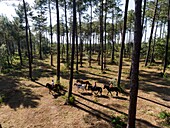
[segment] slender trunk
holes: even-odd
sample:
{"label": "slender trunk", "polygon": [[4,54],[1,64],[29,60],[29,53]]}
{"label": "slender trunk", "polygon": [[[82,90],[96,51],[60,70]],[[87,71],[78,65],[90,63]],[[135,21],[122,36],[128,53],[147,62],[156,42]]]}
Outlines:
{"label": "slender trunk", "polygon": [[162,23],[160,23],[160,38],[162,38]]}
{"label": "slender trunk", "polygon": [[78,7],[79,15],[79,25],[80,35],[79,39],[80,37],[80,67],[82,67],[83,53],[83,45],[82,36],[81,23],[81,13],[79,9],[79,5]]}
{"label": "slender trunk", "polygon": [[23,0],[24,9],[25,17],[26,27],[25,25],[26,37],[26,41],[28,54],[29,66],[29,77],[32,81],[32,70],[31,59],[29,46],[28,35],[28,23],[27,14],[26,9],[27,11],[26,7],[25,0]]}
{"label": "slender trunk", "polygon": [[67,19],[67,5],[66,0],[64,0],[65,6],[65,10],[64,8],[65,14],[65,21],[66,35],[66,40],[67,44],[66,49],[66,59],[67,67],[69,67],[69,41],[68,32]]}
{"label": "slender trunk", "polygon": [[92,50],[93,48],[93,52],[94,54],[95,44],[94,40],[95,36],[93,34],[93,46]]}
{"label": "slender trunk", "polygon": [[75,35],[76,37],[76,72],[78,72],[78,35],[77,31],[78,27],[77,29],[77,23],[76,25],[76,29],[75,27],[76,31]]}
{"label": "slender trunk", "polygon": [[[105,29],[104,27],[105,31],[104,29],[105,33],[105,40],[104,53],[104,69],[106,69],[106,55],[107,57],[106,48],[106,27],[107,13],[107,0],[105,2],[105,24],[104,25]],[[112,29],[112,31],[113,31],[113,30]]]}
{"label": "slender trunk", "polygon": [[50,49],[50,53],[51,57],[50,55],[51,63],[50,61],[52,67],[53,65],[53,50],[52,52],[53,46],[53,37],[52,24],[51,10],[50,3],[51,5],[51,0],[49,0],[49,4],[48,2],[49,6],[49,10],[50,24],[50,36],[51,44]]}
{"label": "slender trunk", "polygon": [[169,35],[170,31],[170,0],[169,0],[169,4],[168,17],[168,22],[167,33],[167,37],[165,49],[165,59],[164,64],[163,73],[165,73],[166,68],[167,64],[168,50],[168,45],[170,38],[170,33]]}
{"label": "slender trunk", "polygon": [[22,57],[21,50],[20,41],[20,37],[17,42],[18,44],[18,54],[20,58],[20,65],[23,65]]}
{"label": "slender trunk", "polygon": [[100,14],[100,42],[101,48],[100,46],[101,56],[101,72],[103,72],[103,0],[100,0],[101,5]]}
{"label": "slender trunk", "polygon": [[163,25],[163,30],[162,37],[164,38],[166,36],[164,36],[166,32],[165,31],[166,26],[165,28],[166,24],[165,21]]}
{"label": "slender trunk", "polygon": [[146,40],[147,30],[147,19],[146,17],[145,24],[146,26],[145,31],[145,36],[144,41],[146,44]]}
{"label": "slender trunk", "polygon": [[39,39],[40,43],[39,41],[40,46],[39,47],[39,52],[40,58],[42,61],[42,52],[41,48],[42,40],[42,34],[40,29],[39,35]]}
{"label": "slender trunk", "polygon": [[112,45],[111,58],[111,63],[114,63],[114,42],[115,44],[114,39],[114,30],[115,32],[114,27],[114,8],[112,8]]}
{"label": "slender trunk", "polygon": [[142,0],[136,0],[135,3],[135,27],[134,40],[134,44],[132,58],[132,72],[130,86],[130,100],[128,116],[128,121],[127,128],[135,128],[136,114],[137,99],[138,91],[138,87],[139,81],[138,83],[139,66],[140,53],[141,45],[142,31],[141,18],[141,14]]}
{"label": "slender trunk", "polygon": [[145,65],[146,67],[149,59],[150,51],[151,47],[150,49],[151,46],[152,38],[154,27],[156,14],[158,4],[158,0],[156,0],[156,2],[154,14],[152,25],[151,30],[149,41],[149,44],[146,58],[145,63]]}
{"label": "slender trunk", "polygon": [[122,70],[122,66],[123,56],[124,44],[126,31],[126,27],[127,17],[128,6],[129,0],[126,0],[125,10],[124,21],[124,25],[122,39],[121,48],[119,62],[119,66],[118,77],[117,86],[120,87],[121,74]]}
{"label": "slender trunk", "polygon": [[56,0],[56,7],[57,21],[57,82],[60,82],[60,26],[59,13],[58,1]]}
{"label": "slender trunk", "polygon": [[156,40],[156,35],[157,33],[158,21],[155,29],[155,32],[153,44],[151,57],[150,64],[153,62],[155,62],[154,57],[155,44]]}
{"label": "slender trunk", "polygon": [[72,36],[72,50],[71,63],[70,76],[69,85],[68,98],[68,102],[70,97],[71,97],[72,93],[72,89],[73,79],[73,75],[74,61],[74,52],[75,48],[74,50],[75,46],[75,33],[76,29],[75,31],[76,25],[76,0],[73,0],[73,24],[72,31],[73,29]]}
{"label": "slender trunk", "polygon": [[31,63],[33,63],[33,58],[32,45],[32,37],[30,28],[27,29],[29,29],[29,33],[30,45],[30,53]]}
{"label": "slender trunk", "polygon": [[143,26],[145,17],[146,7],[146,0],[144,0],[143,10],[142,23],[142,32],[143,30]]}
{"label": "slender trunk", "polygon": [[91,44],[92,40],[91,42],[92,32],[92,0],[90,0],[91,12],[90,26],[90,42],[89,55],[89,67],[91,67]]}

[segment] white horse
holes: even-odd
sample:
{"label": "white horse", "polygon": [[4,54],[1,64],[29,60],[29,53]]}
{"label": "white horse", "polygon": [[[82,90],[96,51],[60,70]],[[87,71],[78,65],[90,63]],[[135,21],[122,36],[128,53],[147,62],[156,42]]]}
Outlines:
{"label": "white horse", "polygon": [[86,87],[86,84],[76,83],[73,84],[77,87],[78,90],[81,89],[84,91]]}

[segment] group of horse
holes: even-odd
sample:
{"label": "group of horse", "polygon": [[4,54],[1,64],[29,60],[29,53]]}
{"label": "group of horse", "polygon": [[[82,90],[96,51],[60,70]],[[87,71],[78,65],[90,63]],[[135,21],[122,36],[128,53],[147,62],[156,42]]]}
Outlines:
{"label": "group of horse", "polygon": [[[84,80],[79,79],[75,81],[77,82],[73,84],[78,87],[76,88],[78,89],[82,89],[83,91],[86,90],[91,90],[92,92],[93,94],[93,92],[97,95],[99,92],[101,96],[102,95],[102,87],[100,87],[96,85],[93,86],[89,81],[85,80]],[[110,93],[112,97],[112,92],[116,92],[116,96],[118,96],[118,94],[120,91],[118,87],[114,87],[109,85],[110,84],[106,85],[108,84],[104,84],[103,87],[103,89],[106,89],[107,91],[107,95]]]}
{"label": "group of horse", "polygon": [[[95,93],[97,95],[99,92],[101,96],[102,95],[102,87],[95,85],[94,86],[87,80],[85,80],[77,79],[75,83],[74,84],[77,88],[78,89],[82,89],[83,91],[86,90],[91,90],[92,94]],[[55,84],[53,87],[52,84],[47,83],[46,86],[49,90],[49,94],[53,94],[54,92],[61,93],[59,92],[64,89],[63,88],[60,84]],[[103,85],[103,89],[106,89],[107,91],[107,95],[110,93],[112,97],[112,92],[116,92],[116,96],[118,96],[118,94],[120,91],[118,87],[115,87],[105,84]]]}

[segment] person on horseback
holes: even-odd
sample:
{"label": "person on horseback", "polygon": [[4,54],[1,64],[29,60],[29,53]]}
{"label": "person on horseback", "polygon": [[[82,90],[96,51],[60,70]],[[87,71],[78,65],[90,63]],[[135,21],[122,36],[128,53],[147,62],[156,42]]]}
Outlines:
{"label": "person on horseback", "polygon": [[54,80],[53,79],[51,84],[53,89],[54,87]]}
{"label": "person on horseback", "polygon": [[94,88],[96,88],[97,84],[96,86],[96,81],[93,87]]}

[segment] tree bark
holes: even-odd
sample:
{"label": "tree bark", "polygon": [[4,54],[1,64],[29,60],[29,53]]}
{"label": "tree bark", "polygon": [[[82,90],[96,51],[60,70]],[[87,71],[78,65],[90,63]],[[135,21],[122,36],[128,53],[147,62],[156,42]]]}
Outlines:
{"label": "tree bark", "polygon": [[76,25],[76,0],[73,0],[73,23],[72,32],[73,30],[72,35],[72,49],[71,64],[70,74],[69,87],[68,96],[68,100],[69,102],[69,98],[70,98],[72,94],[72,90],[73,78],[73,74],[74,62],[74,58],[75,44],[75,35],[76,29],[75,31]]}
{"label": "tree bark", "polygon": [[30,45],[30,53],[31,63],[33,63],[33,54],[32,50],[33,52],[32,47],[32,37],[30,28],[27,29],[29,29],[29,33]]}
{"label": "tree bark", "polygon": [[66,40],[67,44],[66,49],[66,59],[67,67],[69,67],[69,41],[68,32],[67,19],[67,5],[66,0],[64,0],[65,6],[65,11],[64,9],[65,13],[65,20],[66,24],[65,22],[66,34]]}
{"label": "tree bark", "polygon": [[165,59],[164,64],[163,73],[165,73],[166,68],[167,64],[168,50],[168,45],[170,38],[170,33],[169,35],[170,31],[170,0],[169,0],[169,4],[168,17],[168,22],[167,33],[167,37],[165,49]]}
{"label": "tree bark", "polygon": [[151,50],[150,46],[151,48],[152,36],[153,34],[155,21],[157,8],[158,4],[158,0],[156,0],[156,2],[155,7],[153,20],[151,30],[149,41],[149,44],[146,58],[145,62],[145,66],[147,66],[149,58],[150,52],[150,48]]}
{"label": "tree bark", "polygon": [[78,7],[79,15],[79,25],[80,35],[79,39],[80,37],[80,67],[84,66],[82,65],[83,63],[82,64],[83,58],[83,45],[82,36],[81,23],[81,13],[79,9],[79,5]]}
{"label": "tree bark", "polygon": [[57,82],[60,82],[60,24],[59,17],[59,13],[58,0],[56,0],[56,6],[57,20]]}
{"label": "tree bark", "polygon": [[150,62],[150,64],[154,62],[155,62],[154,57],[155,44],[156,40],[156,36],[158,25],[158,21],[155,29],[155,32],[153,44],[151,57]]}
{"label": "tree bark", "polygon": [[26,41],[28,54],[29,66],[29,77],[32,81],[32,69],[31,60],[30,51],[28,37],[28,23],[27,14],[26,9],[27,11],[26,7],[25,0],[23,0],[24,11],[25,15],[25,20],[26,24],[25,28],[26,36]]}
{"label": "tree bark", "polygon": [[142,0],[135,0],[135,26],[134,39],[134,43],[132,57],[132,70],[130,86],[130,100],[128,116],[128,121],[127,128],[135,128],[136,113],[137,99],[138,91],[138,87],[139,81],[138,83],[139,66],[140,53],[141,45],[142,31],[141,18],[141,14]]}
{"label": "tree bark", "polygon": [[[106,25],[107,15],[107,0],[105,2],[105,20],[104,27],[105,31],[104,29],[105,33],[105,38],[104,42],[105,40],[104,53],[104,69],[106,69],[106,54],[107,56],[106,49],[106,35],[107,37],[106,32],[107,32],[106,29],[107,25],[106,27],[107,23]],[[113,31],[113,30],[112,29],[112,31]]]}
{"label": "tree bark", "polygon": [[50,51],[51,56],[50,57],[50,61],[52,67],[53,65],[53,49],[52,51],[53,47],[52,49],[53,45],[53,37],[52,24],[51,11],[51,6],[50,8],[51,0],[49,0],[49,4],[48,2],[49,6],[49,10],[50,24],[50,38],[51,42]]}
{"label": "tree bark", "polygon": [[[100,12],[100,43],[101,47],[100,45],[100,49],[101,53],[100,51],[101,55],[101,72],[103,72],[103,0],[100,0],[101,7]],[[99,53],[99,55],[100,55],[100,54]]]}
{"label": "tree bark", "polygon": [[90,42],[89,55],[89,67],[91,67],[91,48],[92,40],[91,42],[92,34],[92,0],[90,0],[91,13],[90,24]]}
{"label": "tree bark", "polygon": [[119,60],[119,66],[118,77],[117,86],[120,87],[121,74],[122,70],[122,66],[123,56],[124,45],[126,30],[126,23],[127,25],[126,21],[127,23],[127,18],[128,6],[129,0],[126,0],[125,9],[124,21],[124,25],[122,39],[121,48]]}
{"label": "tree bark", "polygon": [[114,42],[115,44],[114,39],[114,30],[115,32],[114,27],[114,8],[112,8],[112,45],[111,58],[111,63],[114,63]]}

